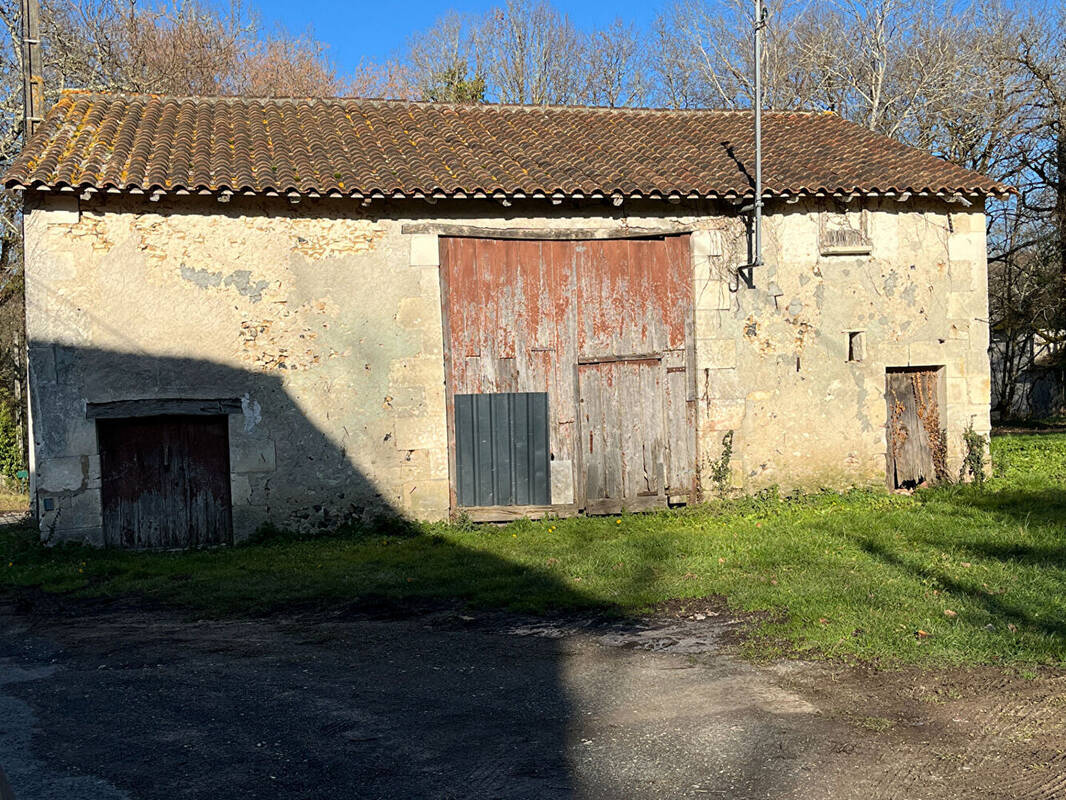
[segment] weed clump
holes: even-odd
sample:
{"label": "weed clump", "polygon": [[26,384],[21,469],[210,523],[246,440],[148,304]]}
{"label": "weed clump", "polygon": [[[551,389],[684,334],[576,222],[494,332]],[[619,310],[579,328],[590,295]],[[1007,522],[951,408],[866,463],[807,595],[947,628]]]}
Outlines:
{"label": "weed clump", "polygon": [[966,451],[958,480],[962,481],[969,477],[975,485],[982,486],[985,480],[985,466],[987,439],[984,435],[980,434],[975,431],[971,422],[963,434]]}
{"label": "weed clump", "polygon": [[734,431],[730,430],[723,436],[722,443],[723,448],[719,458],[710,463],[710,478],[715,487],[716,491],[720,496],[724,496],[730,486],[731,470],[731,460],[733,449]]}

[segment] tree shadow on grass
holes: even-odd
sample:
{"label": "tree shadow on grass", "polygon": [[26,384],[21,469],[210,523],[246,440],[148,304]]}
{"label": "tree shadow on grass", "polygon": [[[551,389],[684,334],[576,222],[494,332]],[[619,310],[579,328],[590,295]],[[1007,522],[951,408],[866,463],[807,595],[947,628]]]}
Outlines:
{"label": "tree shadow on grass", "polygon": [[[1005,532],[996,532],[995,537],[982,538],[973,536],[963,538],[953,535],[949,538],[950,547],[959,548],[976,556],[1060,569],[1066,568],[1066,490],[1051,488],[1033,490],[1019,489],[1005,489],[989,490],[968,486],[950,495],[937,497],[937,502],[946,503],[962,512],[977,509],[1002,522],[1018,526],[1019,540],[1007,541]],[[1039,531],[1042,541],[1028,541],[1024,538],[1034,526],[1045,530]],[[1053,541],[1048,541],[1055,533],[1055,528],[1061,536]],[[924,537],[931,544],[935,544],[933,537]]]}
{"label": "tree shadow on grass", "polygon": [[[1045,619],[1036,616],[1028,610],[1006,600],[1003,595],[986,588],[977,588],[962,582],[941,570],[923,566],[901,556],[870,537],[861,535],[851,535],[851,540],[869,556],[902,572],[910,574],[931,582],[954,595],[966,598],[983,608],[992,618],[1062,639],[1066,638],[1066,622],[1060,618]],[[971,549],[979,554],[980,548],[976,546]],[[999,557],[991,553],[987,553],[991,557]],[[966,543],[959,545],[965,548]]]}
{"label": "tree shadow on grass", "polygon": [[1066,570],[1066,545],[1047,545],[1024,543],[998,543],[976,540],[963,540],[954,542],[954,546],[975,556],[1034,566]]}
{"label": "tree shadow on grass", "polygon": [[951,495],[937,495],[937,500],[964,509],[976,509],[1024,523],[1033,522],[1062,525],[1066,531],[1066,491],[1050,487],[1039,489],[983,488],[972,486],[957,487]]}

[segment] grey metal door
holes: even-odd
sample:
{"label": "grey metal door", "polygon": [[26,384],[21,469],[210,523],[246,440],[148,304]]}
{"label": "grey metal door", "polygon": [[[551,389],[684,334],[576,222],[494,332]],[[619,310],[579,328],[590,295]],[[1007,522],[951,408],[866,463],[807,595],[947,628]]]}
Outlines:
{"label": "grey metal door", "polygon": [[464,507],[547,505],[551,503],[548,394],[543,392],[484,393],[454,395],[456,450],[457,504]]}

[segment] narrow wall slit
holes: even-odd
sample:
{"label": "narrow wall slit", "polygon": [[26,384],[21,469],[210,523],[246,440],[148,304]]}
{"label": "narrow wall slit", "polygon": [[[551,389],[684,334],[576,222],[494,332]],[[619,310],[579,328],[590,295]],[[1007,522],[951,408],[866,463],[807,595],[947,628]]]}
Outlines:
{"label": "narrow wall slit", "polygon": [[864,360],[865,354],[865,331],[851,331],[847,333],[847,345],[848,349],[847,362],[860,362]]}

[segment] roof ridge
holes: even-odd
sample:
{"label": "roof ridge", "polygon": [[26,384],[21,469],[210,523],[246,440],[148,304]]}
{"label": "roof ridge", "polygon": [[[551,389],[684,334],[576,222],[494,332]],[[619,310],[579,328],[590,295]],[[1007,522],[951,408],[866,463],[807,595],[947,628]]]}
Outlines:
{"label": "roof ridge", "polygon": [[[177,95],[161,93],[116,91],[76,88],[66,88],[61,91],[61,96],[88,96],[106,98],[132,98],[165,101],[220,102],[230,104],[237,104],[253,102],[280,104],[298,102],[330,104],[345,102],[371,105],[433,107],[490,110],[513,110],[536,111],[546,110],[624,113],[686,114],[729,115],[745,116],[754,113],[751,108],[677,108],[646,106],[604,106],[581,104],[533,104],[480,102],[460,103],[352,96],[298,96],[277,97],[238,95]],[[814,116],[837,115],[834,111],[811,109],[764,109],[763,114],[774,115]]]}

